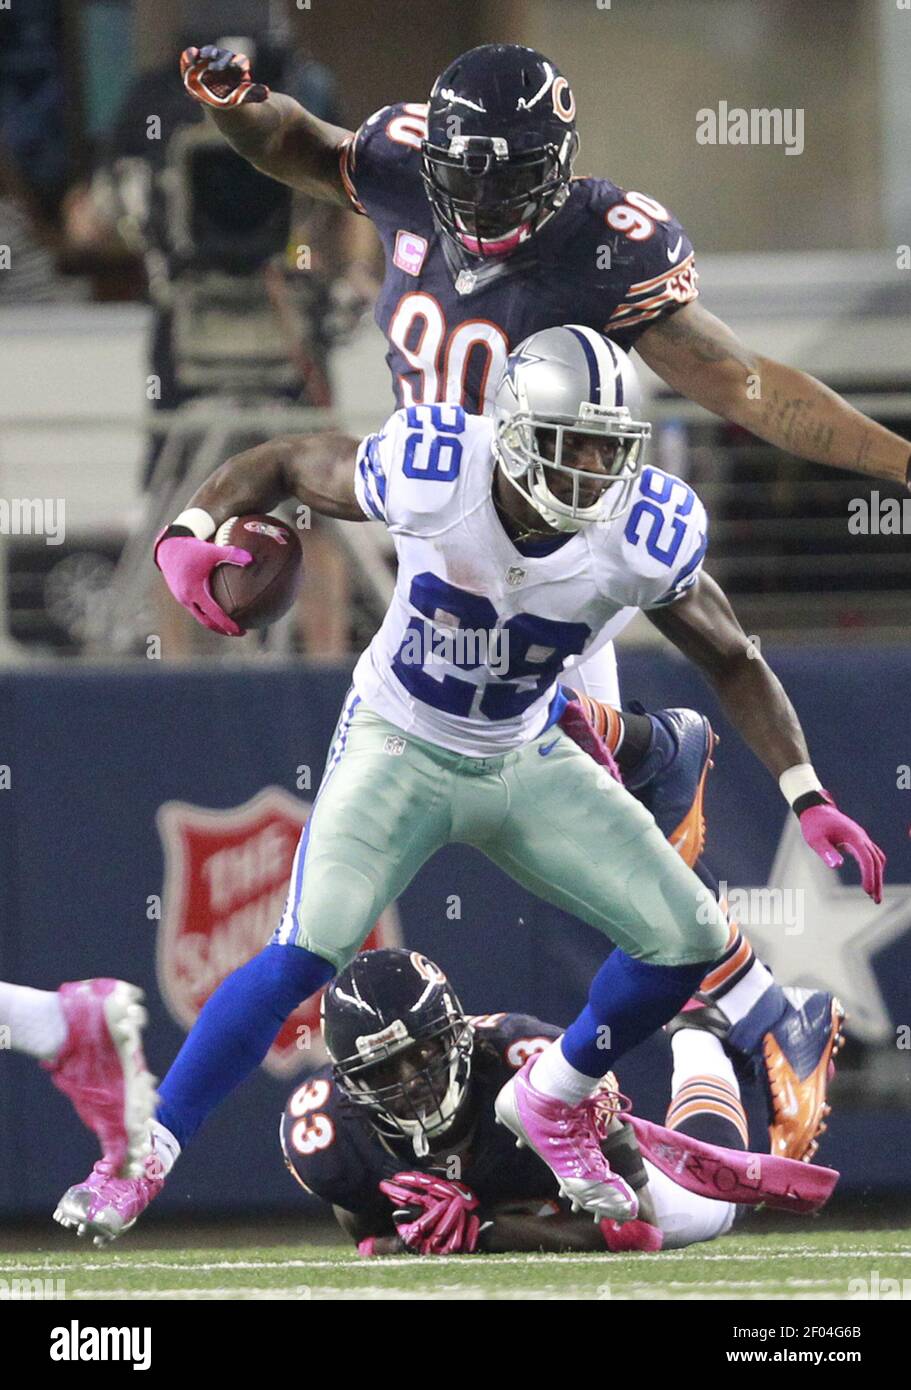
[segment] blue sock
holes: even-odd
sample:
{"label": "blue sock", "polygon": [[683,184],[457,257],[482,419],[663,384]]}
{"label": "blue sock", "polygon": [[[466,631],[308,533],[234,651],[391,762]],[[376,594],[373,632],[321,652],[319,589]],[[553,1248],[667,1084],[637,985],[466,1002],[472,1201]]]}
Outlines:
{"label": "blue sock", "polygon": [[[789,1002],[781,987],[774,980],[744,1017],[732,1025],[729,1036],[730,1044],[746,1056],[752,1059],[755,1067],[761,1059],[763,1040],[766,1034],[775,1028],[789,1010]],[[724,1008],[723,996],[718,1006]]]}
{"label": "blue sock", "polygon": [[617,947],[599,970],[591,984],[588,1003],[562,1037],[562,1051],[568,1063],[579,1071],[594,1078],[603,1076],[621,1056],[643,1041],[674,1016],[698,987],[712,962],[674,967],[654,965],[631,957]]}
{"label": "blue sock", "polygon": [[337,973],[333,965],[299,946],[271,944],[228,977],[206,1003],[160,1087],[159,1121],[173,1133],[182,1147],[191,1139],[210,1111],[261,1063],[289,1014]]}

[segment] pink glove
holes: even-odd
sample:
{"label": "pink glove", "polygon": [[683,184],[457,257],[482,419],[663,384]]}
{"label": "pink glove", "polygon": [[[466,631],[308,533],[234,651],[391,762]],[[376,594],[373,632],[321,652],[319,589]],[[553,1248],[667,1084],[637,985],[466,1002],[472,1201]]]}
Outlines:
{"label": "pink glove", "polygon": [[870,838],[862,827],[838,810],[825,792],[830,804],[810,806],[799,815],[801,831],[808,844],[830,868],[839,868],[845,862],[839,850],[846,850],[860,866],[863,890],[877,903],[882,902],[883,873],[887,858],[883,852]]}
{"label": "pink glove", "polygon": [[481,1224],[477,1214],[478,1200],[470,1190],[461,1183],[438,1178],[422,1172],[408,1172],[380,1182],[379,1188],[395,1205],[394,1218],[399,1237],[411,1251],[424,1255],[440,1255],[456,1253],[472,1253],[476,1250]]}
{"label": "pink glove", "polygon": [[205,627],[222,635],[241,636],[244,632],[218,605],[212,595],[210,585],[212,570],[221,563],[230,563],[243,567],[253,562],[253,556],[247,551],[236,547],[222,546],[190,536],[177,536],[157,541],[154,557],[173,596]]}

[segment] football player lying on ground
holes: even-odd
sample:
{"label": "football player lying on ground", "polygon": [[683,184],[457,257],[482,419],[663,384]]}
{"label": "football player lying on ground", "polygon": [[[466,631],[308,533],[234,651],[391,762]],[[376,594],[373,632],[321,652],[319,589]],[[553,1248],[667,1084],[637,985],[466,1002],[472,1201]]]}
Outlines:
{"label": "football player lying on ground", "polygon": [[[538,333],[511,356],[498,391],[496,419],[469,416],[457,405],[410,407],[360,443],[336,434],[275,440],[237,456],[218,469],[155,546],[159,565],[175,597],[205,624],[225,633],[237,629],[213,601],[208,579],[218,563],[247,563],[247,553],[212,543],[219,523],[293,495],[320,513],[352,520],[384,519],[395,539],[399,567],[395,592],[382,626],[357,664],[321,785],[295,857],[285,911],[269,946],[222,983],[208,1001],[164,1081],[155,1133],[156,1156],[165,1171],[208,1114],[261,1061],[288,1014],[350,962],[376,918],[436,850],[453,841],[475,844],[524,887],[603,931],[617,946],[593,980],[587,1005],[559,1042],[524,1067],[497,1098],[500,1118],[549,1163],[563,1193],[601,1218],[633,1219],[636,1197],[602,1157],[588,1100],[612,1063],[674,1015],[728,950],[729,925],[714,898],[673,850],[646,809],[560,729],[560,673],[624,608],[639,607],[707,673],[732,721],[783,787],[809,844],[833,867],[843,845],[859,861],[865,890],[880,899],[884,857],[859,826],[838,811],[813,774],[799,720],[779,683],[750,646],[721,591],[703,572],[706,513],[691,488],[642,462],[649,426],[631,412],[638,386],[627,356],[590,329],[569,327]],[[133,1183],[94,1174],[62,1198],[63,1220],[102,1241],[122,1232],[162,1187],[158,1170]]]}
{"label": "football player lying on ground", "polygon": [[671,1100],[664,1127],[622,1114],[616,1078],[609,1076],[595,1095],[596,1121],[605,1158],[637,1194],[638,1218],[622,1225],[606,1217],[596,1224],[562,1202],[552,1174],[531,1149],[514,1147],[511,1134],[495,1124],[495,1097],[516,1071],[560,1036],[560,1029],[524,1014],[500,1013],[467,1018],[443,970],[416,951],[386,949],[362,953],[332,982],[324,995],[322,1029],[331,1062],[293,1091],[282,1118],[281,1141],[287,1166],[306,1190],[332,1204],[338,1221],[364,1256],[409,1252],[426,1255],[543,1250],[655,1250],[678,1248],[724,1235],[749,1206],[761,1203],[797,1212],[818,1210],[838,1180],[835,1171],[747,1152],[747,1122],[727,1038],[730,1029],[716,1007],[697,997],[666,1027],[674,1049]]}
{"label": "football player lying on ground", "polygon": [[33,1057],[49,1072],[52,1082],[71,1102],[82,1123],[97,1136],[103,1155],[95,1169],[117,1177],[141,1177],[150,1148],[150,1123],[156,1106],[155,1079],[146,1069],[141,1036],[146,1019],[141,990],[125,982],[106,977],[62,984],[57,991],[46,991],[0,981],[0,1047]]}

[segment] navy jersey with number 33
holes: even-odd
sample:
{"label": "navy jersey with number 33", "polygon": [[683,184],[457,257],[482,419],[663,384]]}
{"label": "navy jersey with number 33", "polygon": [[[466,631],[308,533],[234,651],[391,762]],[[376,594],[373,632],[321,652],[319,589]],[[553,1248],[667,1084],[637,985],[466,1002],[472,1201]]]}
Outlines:
{"label": "navy jersey with number 33", "polygon": [[607,179],[573,178],[568,200],[527,243],[506,259],[452,276],[422,183],[420,145],[426,131],[426,106],[403,103],[387,106],[367,120],[342,149],[342,177],[354,208],[372,219],[384,245],[387,269],[374,314],[388,341],[387,355],[398,406],[437,401],[458,402],[471,413],[489,414],[492,396],[510,350],[533,332],[567,323],[580,323],[607,334],[627,351],[649,325],[697,296],[693,248],[681,226],[667,209],[647,195],[621,189]]}
{"label": "navy jersey with number 33", "polygon": [[[391,1201],[377,1188],[380,1181],[406,1171],[436,1171],[451,1178],[444,1155],[418,1159],[409,1140],[383,1140],[370,1125],[363,1111],[344,1098],[327,1065],[298,1087],[289,1100],[281,1121],[281,1140],[288,1168],[309,1192],[358,1216],[366,1232],[376,1235],[394,1232]],[[499,1090],[530,1056],[545,1049],[563,1030],[523,1014],[502,1013],[472,1018],[475,1036],[470,1099],[474,1128],[465,1150],[461,1151],[459,1177],[478,1196],[482,1209],[505,1203],[550,1203],[558,1198],[556,1183],[548,1167],[529,1149],[517,1149],[513,1135],[494,1121],[494,1100]]]}

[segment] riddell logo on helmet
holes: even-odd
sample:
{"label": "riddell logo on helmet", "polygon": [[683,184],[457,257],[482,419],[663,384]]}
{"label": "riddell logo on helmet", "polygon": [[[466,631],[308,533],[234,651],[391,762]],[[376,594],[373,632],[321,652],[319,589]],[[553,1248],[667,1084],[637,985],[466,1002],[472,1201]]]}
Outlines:
{"label": "riddell logo on helmet", "polygon": [[399,1018],[382,1030],[373,1034],[358,1036],[355,1041],[359,1055],[369,1055],[377,1049],[389,1043],[400,1042],[408,1040],[410,1036],[406,1026]]}

